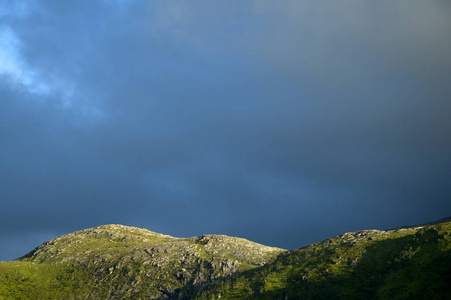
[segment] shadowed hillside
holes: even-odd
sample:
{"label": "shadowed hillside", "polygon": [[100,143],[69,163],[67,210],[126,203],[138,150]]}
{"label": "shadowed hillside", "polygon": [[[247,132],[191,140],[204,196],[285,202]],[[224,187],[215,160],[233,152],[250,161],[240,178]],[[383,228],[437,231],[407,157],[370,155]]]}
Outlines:
{"label": "shadowed hillside", "polygon": [[213,285],[198,295],[196,299],[210,299],[221,296],[225,299],[236,299],[240,298],[253,299],[451,299],[451,223],[447,222],[431,225],[391,230],[386,231],[368,230],[349,233],[314,244],[307,247],[283,253],[273,262],[263,267],[249,271],[229,281]]}

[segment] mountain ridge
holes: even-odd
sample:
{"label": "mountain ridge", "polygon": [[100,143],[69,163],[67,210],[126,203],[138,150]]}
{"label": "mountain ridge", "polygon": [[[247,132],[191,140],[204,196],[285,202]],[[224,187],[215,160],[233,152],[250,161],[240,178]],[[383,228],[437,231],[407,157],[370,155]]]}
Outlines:
{"label": "mountain ridge", "polygon": [[116,224],[103,225],[73,232],[47,241],[17,260],[0,263],[0,297],[7,299],[168,299],[245,299],[322,299],[326,298],[343,299],[422,299],[451,294],[451,218],[444,218],[435,222],[386,230],[363,230],[345,233],[298,249],[288,250],[262,245],[242,238],[211,234],[187,238],[179,238],[150,231],[146,229]]}

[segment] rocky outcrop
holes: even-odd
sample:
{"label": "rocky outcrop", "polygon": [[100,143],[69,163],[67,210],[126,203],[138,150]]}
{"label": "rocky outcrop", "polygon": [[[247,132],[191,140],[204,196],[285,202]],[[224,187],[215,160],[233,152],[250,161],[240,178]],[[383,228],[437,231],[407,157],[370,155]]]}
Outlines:
{"label": "rocky outcrop", "polygon": [[177,238],[152,232],[147,230],[119,225],[106,225],[80,231],[60,237],[43,244],[24,257],[19,260],[23,261],[59,265],[69,270],[74,267],[78,272],[92,273],[94,289],[90,297],[99,297],[102,292],[111,298],[124,297],[141,294],[154,299],[183,299],[198,292],[213,283],[238,275],[243,271],[262,266],[272,261],[285,250],[261,245],[244,239],[219,235],[204,235],[199,237],[185,238]]}

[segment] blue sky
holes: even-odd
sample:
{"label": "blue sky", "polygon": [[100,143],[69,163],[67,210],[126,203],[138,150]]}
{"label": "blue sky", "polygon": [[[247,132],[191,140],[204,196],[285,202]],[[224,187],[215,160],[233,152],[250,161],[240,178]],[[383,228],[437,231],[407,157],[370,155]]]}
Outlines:
{"label": "blue sky", "polygon": [[451,120],[451,42],[449,38],[451,5],[446,1],[346,1],[218,1],[3,1],[0,5],[0,238],[0,261],[17,258],[48,239],[80,229],[111,223],[142,227],[157,232],[183,237],[214,233],[238,236],[269,245],[292,249],[348,231],[377,228],[382,229],[431,221],[451,215],[450,186]]}

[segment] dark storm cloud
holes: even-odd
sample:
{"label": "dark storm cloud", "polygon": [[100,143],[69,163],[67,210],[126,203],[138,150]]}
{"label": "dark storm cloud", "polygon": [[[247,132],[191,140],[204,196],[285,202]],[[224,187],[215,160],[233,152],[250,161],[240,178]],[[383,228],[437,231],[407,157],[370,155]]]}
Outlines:
{"label": "dark storm cloud", "polygon": [[430,221],[448,215],[451,210],[449,186],[451,130],[450,112],[451,42],[446,37],[450,29],[449,6],[446,2],[425,3],[419,2],[352,3],[287,1],[207,2],[73,1],[42,1],[2,5],[0,15],[5,21],[0,30],[3,40],[0,44],[0,194],[2,205],[0,222],[2,243],[17,245],[17,254],[10,247],[5,249],[0,259],[13,259],[36,246],[37,240],[104,223],[123,223],[178,236],[218,233],[240,236],[271,245],[292,248],[347,231],[369,228],[383,228]]}

